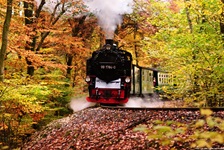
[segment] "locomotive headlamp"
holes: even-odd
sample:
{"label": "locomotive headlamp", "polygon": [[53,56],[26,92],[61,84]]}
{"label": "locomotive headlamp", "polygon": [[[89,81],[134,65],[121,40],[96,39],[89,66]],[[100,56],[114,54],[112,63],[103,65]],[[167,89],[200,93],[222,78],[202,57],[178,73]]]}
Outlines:
{"label": "locomotive headlamp", "polygon": [[104,47],[108,50],[112,49],[111,48],[111,46],[112,45],[108,44]]}
{"label": "locomotive headlamp", "polygon": [[131,81],[130,77],[126,77],[125,80],[126,83],[129,83]]}
{"label": "locomotive headlamp", "polygon": [[89,76],[86,76],[86,77],[85,81],[87,82],[91,82],[89,81],[91,80]]}

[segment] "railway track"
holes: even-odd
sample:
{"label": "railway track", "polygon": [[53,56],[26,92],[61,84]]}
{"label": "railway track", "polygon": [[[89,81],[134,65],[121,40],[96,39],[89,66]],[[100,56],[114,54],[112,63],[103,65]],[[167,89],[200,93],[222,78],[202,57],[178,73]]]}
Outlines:
{"label": "railway track", "polygon": [[128,107],[117,105],[102,105],[101,103],[100,107],[102,108],[109,109],[126,109],[141,110],[162,110],[166,111],[169,110],[173,111],[182,110],[194,111],[198,111],[202,109],[209,109],[215,112],[218,111],[224,111],[224,107],[200,107],[202,108],[196,107]]}

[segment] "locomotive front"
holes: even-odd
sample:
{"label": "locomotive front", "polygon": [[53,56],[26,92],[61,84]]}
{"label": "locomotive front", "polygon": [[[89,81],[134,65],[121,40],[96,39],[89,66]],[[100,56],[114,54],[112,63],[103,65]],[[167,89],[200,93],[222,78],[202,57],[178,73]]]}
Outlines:
{"label": "locomotive front", "polygon": [[92,57],[87,60],[86,77],[86,82],[88,83],[89,95],[87,98],[87,101],[105,104],[122,104],[127,102],[130,95],[131,85],[131,73],[132,57],[130,53],[126,51],[120,49],[115,45],[113,44],[113,40],[107,39],[105,45],[99,50],[93,52]]}

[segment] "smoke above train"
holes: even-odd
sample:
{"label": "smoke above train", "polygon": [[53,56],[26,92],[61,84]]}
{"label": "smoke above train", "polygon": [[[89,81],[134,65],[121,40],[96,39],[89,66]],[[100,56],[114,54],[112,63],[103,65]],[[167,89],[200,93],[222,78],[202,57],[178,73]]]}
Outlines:
{"label": "smoke above train", "polygon": [[122,15],[127,14],[129,14],[133,12],[133,0],[84,0],[85,5],[88,7],[89,11],[93,13],[98,19],[98,22],[101,27],[105,33],[106,40],[107,39],[113,39],[114,37],[114,32],[116,29],[117,25],[120,25],[122,22]]}

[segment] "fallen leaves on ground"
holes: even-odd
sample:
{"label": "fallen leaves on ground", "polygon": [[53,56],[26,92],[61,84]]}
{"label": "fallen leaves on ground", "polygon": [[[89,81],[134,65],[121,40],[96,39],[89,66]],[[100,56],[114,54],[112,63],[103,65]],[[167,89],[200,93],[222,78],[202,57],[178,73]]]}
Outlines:
{"label": "fallen leaves on ground", "polygon": [[[31,136],[30,140],[26,142],[22,148],[22,150],[57,150],[82,150],[86,149],[95,150],[104,150],[108,149],[113,150],[121,150],[162,149],[170,149],[170,147],[166,145],[162,145],[159,140],[154,140],[150,139],[146,132],[132,130],[136,127],[142,124],[142,125],[146,126],[149,130],[153,128],[152,122],[154,124],[156,120],[158,121],[165,122],[169,120],[182,123],[189,124],[201,118],[200,111],[180,110],[150,110],[144,109],[140,110],[126,109],[108,109],[97,107],[95,108],[89,108],[75,113],[65,118],[58,120],[54,121],[48,125],[42,130],[38,132]],[[185,149],[190,146],[191,143],[182,142],[179,140],[175,140],[177,141],[172,141],[172,149]],[[222,117],[224,114],[223,110],[218,112],[214,114],[218,117]],[[181,133],[181,127],[174,123],[171,128],[180,128],[180,135]],[[189,135],[181,135],[181,137],[187,138],[193,132],[188,130]],[[167,123],[172,124],[172,122]]]}

